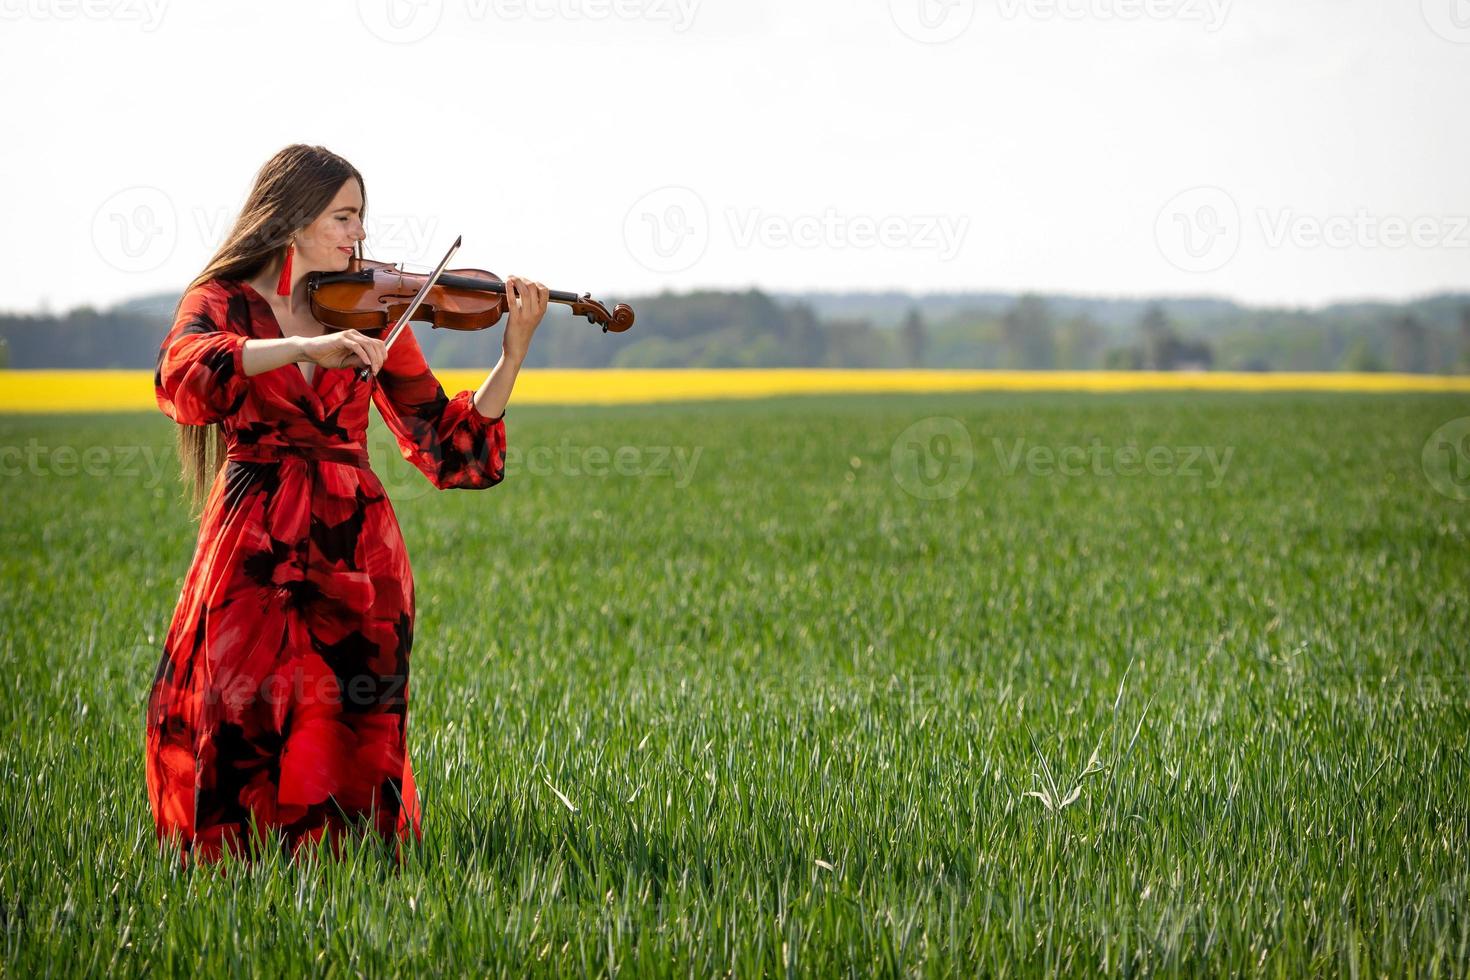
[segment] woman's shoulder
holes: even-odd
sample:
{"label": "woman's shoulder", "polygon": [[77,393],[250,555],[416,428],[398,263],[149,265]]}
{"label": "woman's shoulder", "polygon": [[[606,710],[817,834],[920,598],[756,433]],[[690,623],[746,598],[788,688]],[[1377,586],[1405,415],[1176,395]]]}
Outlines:
{"label": "woman's shoulder", "polygon": [[241,280],[213,277],[198,282],[189,287],[182,298],[180,305],[181,313],[202,314],[221,328],[230,322],[243,329],[250,318],[249,312],[250,300],[247,287]]}
{"label": "woman's shoulder", "polygon": [[198,290],[204,294],[224,298],[239,296],[248,299],[262,298],[250,284],[248,280],[237,278],[215,276],[201,281],[191,288],[191,292]]}
{"label": "woman's shoulder", "polygon": [[221,277],[213,277],[200,282],[195,288],[203,291],[208,295],[218,298],[229,298],[235,296],[248,294],[247,284],[241,280]]}
{"label": "woman's shoulder", "polygon": [[210,278],[195,283],[188,287],[183,296],[184,305],[214,305],[229,298],[236,291],[229,280],[217,278]]}

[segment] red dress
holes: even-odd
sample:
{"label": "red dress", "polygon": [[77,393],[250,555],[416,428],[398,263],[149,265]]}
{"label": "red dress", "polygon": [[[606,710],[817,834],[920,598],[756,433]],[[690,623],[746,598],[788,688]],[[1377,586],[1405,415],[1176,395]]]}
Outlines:
{"label": "red dress", "polygon": [[366,456],[368,404],[371,397],[407,458],[438,488],[488,489],[504,478],[505,420],[487,418],[474,407],[470,390],[448,398],[426,363],[410,329],[397,337],[377,378],[359,382],[353,370],[316,367],[309,383],[296,363],[246,377],[241,358],[245,340],[283,337],[269,303],[244,281],[211,280],[189,291],[159,352],[155,376],[157,404],[168,417],[185,424],[221,423],[229,450],[201,514],[198,543],[172,619],[148,700],[146,734],[147,788],[159,842],[176,834],[182,860],[217,861],[224,846],[247,860],[256,850],[251,827],[277,830],[293,852],[327,832],[335,850],[344,831],[373,833],[393,844],[395,857],[409,833],[421,840],[419,805],[405,742],[414,606],[412,571],[393,509]]}

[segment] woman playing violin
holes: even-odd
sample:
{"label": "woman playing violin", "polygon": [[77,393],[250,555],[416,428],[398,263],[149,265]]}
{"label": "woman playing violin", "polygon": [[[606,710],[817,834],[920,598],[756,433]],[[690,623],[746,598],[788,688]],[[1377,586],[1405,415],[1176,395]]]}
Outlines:
{"label": "woman playing violin", "polygon": [[168,630],[146,709],[146,783],[158,839],[173,841],[184,863],[253,856],[268,835],[296,852],[326,836],[335,853],[344,832],[368,833],[391,843],[398,859],[402,840],[421,839],[420,810],[406,743],[409,667],[415,615],[413,577],[394,511],[366,455],[369,401],[375,405],[405,457],[438,489],[488,489],[503,480],[506,448],[505,407],[549,298],[546,286],[511,275],[504,282],[509,315],[499,361],[478,390],[445,395],[408,328],[389,345],[357,330],[328,331],[310,312],[307,275],[343,271],[364,235],[365,187],[352,164],[321,147],[292,145],[265,163],[226,242],[185,292],[158,354],[154,381],[159,408],[178,424],[183,475],[201,509],[198,543]]}

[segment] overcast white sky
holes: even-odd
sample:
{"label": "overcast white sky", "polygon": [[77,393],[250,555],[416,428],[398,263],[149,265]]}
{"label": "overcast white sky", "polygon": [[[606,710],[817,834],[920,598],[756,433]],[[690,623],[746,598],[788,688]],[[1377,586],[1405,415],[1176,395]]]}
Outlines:
{"label": "overcast white sky", "polygon": [[0,143],[1,309],[63,308],[182,288],[218,245],[261,163],[287,142],[321,143],[353,161],[368,181],[370,256],[425,266],[463,234],[455,264],[524,275],[607,299],[664,288],[1043,290],[1103,295],[1212,294],[1259,302],[1313,305],[1340,298],[1399,298],[1470,286],[1470,135],[1463,98],[1470,89],[1470,0],[671,0],[0,0],[0,81],[8,139]]}

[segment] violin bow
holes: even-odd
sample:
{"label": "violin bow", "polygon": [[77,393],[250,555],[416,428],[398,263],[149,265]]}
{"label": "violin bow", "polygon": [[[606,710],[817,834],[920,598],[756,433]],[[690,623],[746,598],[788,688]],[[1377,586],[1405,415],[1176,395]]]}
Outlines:
{"label": "violin bow", "polygon": [[[400,333],[407,328],[413,316],[430,290],[435,284],[462,243],[462,236],[458,236],[432,273],[421,286],[392,329],[385,341],[385,348],[389,348]],[[362,381],[367,381],[371,375],[370,366],[364,366],[357,370],[357,378]]]}

